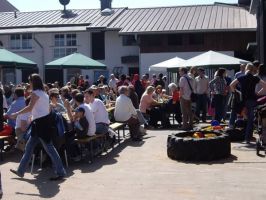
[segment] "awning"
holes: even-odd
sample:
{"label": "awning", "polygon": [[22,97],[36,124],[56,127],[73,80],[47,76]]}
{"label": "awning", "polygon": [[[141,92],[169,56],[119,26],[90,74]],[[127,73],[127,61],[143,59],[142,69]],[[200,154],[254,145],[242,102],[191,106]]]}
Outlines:
{"label": "awning", "polygon": [[67,69],[71,68],[88,69],[106,69],[106,65],[99,62],[80,53],[73,53],[73,54],[63,57],[48,63],[45,65],[46,69]]}
{"label": "awning", "polygon": [[13,67],[17,69],[33,68],[37,67],[37,64],[34,62],[28,59],[14,53],[5,49],[1,48],[0,49],[0,65],[6,67]]}
{"label": "awning", "polygon": [[167,71],[176,69],[177,68],[181,66],[181,65],[185,60],[181,58],[177,57],[173,57],[175,58],[170,59],[154,65],[150,66],[149,71],[168,72]]}
{"label": "awning", "polygon": [[241,64],[248,63],[249,61],[244,60],[230,56],[217,52],[213,51],[209,51],[192,58],[188,60],[183,63],[182,64],[183,67],[194,67],[192,66],[199,67],[224,67],[228,66],[231,67],[238,66]]}

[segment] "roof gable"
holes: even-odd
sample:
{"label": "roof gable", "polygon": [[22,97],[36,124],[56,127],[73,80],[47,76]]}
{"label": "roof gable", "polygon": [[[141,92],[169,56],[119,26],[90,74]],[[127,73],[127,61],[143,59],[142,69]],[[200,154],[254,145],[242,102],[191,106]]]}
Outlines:
{"label": "roof gable", "polygon": [[10,3],[6,0],[0,0],[0,12],[9,12],[18,11],[18,9],[16,8]]}

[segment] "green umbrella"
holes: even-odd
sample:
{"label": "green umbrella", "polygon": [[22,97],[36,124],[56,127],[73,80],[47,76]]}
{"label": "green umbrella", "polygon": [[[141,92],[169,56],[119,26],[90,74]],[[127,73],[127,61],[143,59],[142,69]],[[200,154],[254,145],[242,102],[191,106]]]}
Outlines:
{"label": "green umbrella", "polygon": [[14,67],[18,69],[32,68],[37,67],[37,64],[28,59],[25,58],[16,54],[5,49],[0,48],[0,65],[6,67]]}
{"label": "green umbrella", "polygon": [[106,65],[103,64],[84,55],[80,53],[74,53],[72,54],[67,56],[53,61],[48,63],[45,65],[46,69],[67,69],[71,68],[88,69],[106,69]]}

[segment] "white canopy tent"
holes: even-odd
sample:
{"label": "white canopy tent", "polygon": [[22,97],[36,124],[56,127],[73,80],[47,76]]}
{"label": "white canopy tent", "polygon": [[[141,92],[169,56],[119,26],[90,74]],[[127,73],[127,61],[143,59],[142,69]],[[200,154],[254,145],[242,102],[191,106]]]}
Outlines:
{"label": "white canopy tent", "polygon": [[209,51],[204,53],[190,59],[186,61],[181,64],[184,67],[190,67],[194,66],[199,67],[217,67],[230,66],[234,66],[250,62],[245,60],[240,59],[230,56],[217,52],[213,51]]}
{"label": "white canopy tent", "polygon": [[153,65],[149,67],[149,71],[160,72],[167,72],[168,69],[171,69],[176,68],[181,66],[181,65],[185,60],[181,58],[177,57],[174,57],[174,58],[167,60],[157,64]]}

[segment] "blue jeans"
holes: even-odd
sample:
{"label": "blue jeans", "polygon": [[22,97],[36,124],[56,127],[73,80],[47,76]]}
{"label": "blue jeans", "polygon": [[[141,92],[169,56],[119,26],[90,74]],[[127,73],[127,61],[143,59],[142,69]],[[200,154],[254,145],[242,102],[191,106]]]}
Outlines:
{"label": "blue jeans", "polygon": [[42,139],[37,136],[31,136],[28,141],[26,145],[24,154],[20,162],[19,166],[17,170],[18,174],[23,175],[24,175],[27,166],[30,160],[33,153],[34,149],[39,142],[41,142],[42,145],[45,150],[51,159],[55,170],[57,175],[61,176],[65,176],[66,174],[65,170],[64,168],[60,157],[52,142],[48,143],[45,143]]}
{"label": "blue jeans", "polygon": [[96,134],[106,134],[108,132],[109,126],[108,124],[100,123],[96,123]]}
{"label": "blue jeans", "polygon": [[248,117],[246,130],[245,131],[245,139],[246,141],[250,141],[253,135],[253,131],[254,115],[254,108],[256,105],[256,101],[254,100],[247,100],[245,104],[247,111],[247,117]]}

